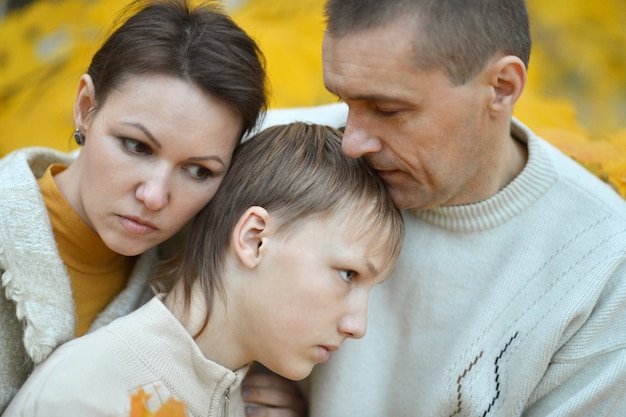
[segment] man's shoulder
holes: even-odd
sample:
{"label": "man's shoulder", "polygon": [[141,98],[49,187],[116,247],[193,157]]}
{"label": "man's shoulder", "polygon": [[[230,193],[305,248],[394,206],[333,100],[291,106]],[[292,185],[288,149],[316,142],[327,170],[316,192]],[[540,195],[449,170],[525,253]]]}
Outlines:
{"label": "man's shoulder", "polygon": [[548,165],[545,169],[554,173],[556,180],[548,192],[550,196],[560,199],[568,199],[568,205],[575,209],[591,207],[595,210],[613,212],[617,218],[626,223],[626,202],[617,191],[582,165],[543,138],[539,137],[530,129],[517,120],[513,120],[513,130],[524,136],[523,140],[527,142],[531,154],[529,158],[540,158],[543,165]]}
{"label": "man's shoulder", "polygon": [[626,222],[626,202],[615,189],[577,162],[546,141],[541,139],[536,139],[541,141],[541,145],[549,156],[553,163],[558,176],[557,186],[562,188],[567,197],[572,199],[571,204],[575,207],[578,205],[590,205],[599,209],[614,212],[616,216]]}

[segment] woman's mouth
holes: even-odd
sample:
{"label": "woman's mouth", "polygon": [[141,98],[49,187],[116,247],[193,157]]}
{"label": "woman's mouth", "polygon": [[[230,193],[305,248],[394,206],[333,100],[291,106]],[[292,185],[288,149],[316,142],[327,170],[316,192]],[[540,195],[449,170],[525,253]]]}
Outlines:
{"label": "woman's mouth", "polygon": [[158,230],[157,226],[150,222],[139,218],[126,216],[118,215],[118,218],[122,226],[128,233],[136,235],[145,235],[154,232]]}

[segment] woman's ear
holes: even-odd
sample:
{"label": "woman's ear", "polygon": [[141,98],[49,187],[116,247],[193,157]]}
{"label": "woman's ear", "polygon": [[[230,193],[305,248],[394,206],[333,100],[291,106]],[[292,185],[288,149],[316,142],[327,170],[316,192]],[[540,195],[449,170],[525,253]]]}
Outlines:
{"label": "woman's ear", "polygon": [[495,113],[508,112],[512,112],[515,104],[523,92],[526,82],[527,77],[526,68],[521,59],[515,56],[507,55],[494,60],[489,67],[489,81],[495,92],[492,102],[490,104],[490,110]]}
{"label": "woman's ear", "polygon": [[257,206],[249,207],[236,224],[234,229],[232,238],[233,242],[233,250],[243,265],[251,269],[256,267],[262,258],[265,248],[268,226],[270,219],[270,215],[264,208]]}
{"label": "woman's ear", "polygon": [[75,127],[80,130],[86,135],[90,114],[95,107],[95,90],[92,78],[87,74],[83,74],[80,78],[74,108]]}

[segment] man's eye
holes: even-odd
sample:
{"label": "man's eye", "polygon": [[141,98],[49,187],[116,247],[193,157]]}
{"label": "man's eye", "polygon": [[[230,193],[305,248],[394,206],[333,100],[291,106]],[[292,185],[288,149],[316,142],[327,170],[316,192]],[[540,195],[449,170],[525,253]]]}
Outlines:
{"label": "man's eye", "polygon": [[152,149],[146,144],[142,142],[133,139],[123,138],[121,140],[123,145],[125,149],[134,154],[143,155],[149,155],[152,153]]}
{"label": "man's eye", "polygon": [[212,176],[213,176],[213,172],[207,168],[202,166],[196,165],[189,165],[184,167],[185,170],[195,179],[199,180],[203,180]]}
{"label": "man's eye", "polygon": [[340,270],[339,273],[342,279],[346,281],[347,282],[351,282],[354,277],[356,274],[356,272],[351,270]]}
{"label": "man's eye", "polygon": [[395,115],[399,113],[399,111],[395,110],[386,110],[378,108],[375,110],[381,115],[385,117],[390,117]]}

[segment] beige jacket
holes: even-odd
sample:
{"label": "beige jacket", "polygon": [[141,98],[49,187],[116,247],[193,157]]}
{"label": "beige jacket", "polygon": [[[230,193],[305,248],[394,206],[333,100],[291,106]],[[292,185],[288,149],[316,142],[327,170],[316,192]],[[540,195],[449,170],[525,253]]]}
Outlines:
{"label": "beige jacket", "polygon": [[244,406],[241,393],[241,383],[249,366],[233,371],[206,358],[188,332],[163,304],[157,296],[134,312],[113,322],[107,326],[85,336],[64,344],[36,369],[6,410],[3,417],[31,416],[30,417],[128,417],[130,413],[130,396],[142,388],[149,397],[146,406],[153,413],[171,398],[183,402],[188,417],[232,417],[244,415]]}

